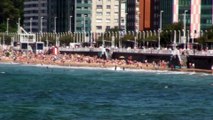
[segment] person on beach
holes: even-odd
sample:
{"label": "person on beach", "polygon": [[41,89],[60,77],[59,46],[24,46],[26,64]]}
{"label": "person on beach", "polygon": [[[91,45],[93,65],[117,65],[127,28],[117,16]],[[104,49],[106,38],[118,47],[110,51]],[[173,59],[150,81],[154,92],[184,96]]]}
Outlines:
{"label": "person on beach", "polygon": [[115,65],[115,72],[117,69],[117,65]]}

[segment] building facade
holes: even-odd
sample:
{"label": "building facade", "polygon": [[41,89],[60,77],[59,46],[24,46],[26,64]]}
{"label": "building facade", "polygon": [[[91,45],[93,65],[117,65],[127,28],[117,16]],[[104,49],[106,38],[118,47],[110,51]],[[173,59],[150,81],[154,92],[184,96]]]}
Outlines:
{"label": "building facade", "polygon": [[47,29],[47,19],[48,15],[47,12],[47,0],[25,0],[24,5],[24,23],[23,25],[26,31],[29,32],[45,32],[49,31]]}
{"label": "building facade", "polygon": [[[92,0],[26,0],[24,3],[24,28],[28,31],[30,31],[30,19],[32,19],[32,31],[35,32],[68,32],[68,31],[75,32],[86,32],[91,31],[91,16]],[[41,26],[41,22],[43,23]],[[42,27],[42,31],[41,31],[41,27]]]}
{"label": "building facade", "polygon": [[139,14],[140,12],[139,17],[140,15],[139,20],[140,20],[139,23],[139,27],[140,25],[139,29],[140,31],[149,30],[157,30],[159,28],[160,12],[160,0],[140,0],[139,3]]}
{"label": "building facade", "polygon": [[186,20],[185,18],[186,24],[186,29],[189,30],[191,39],[192,38],[196,38],[200,36],[200,32],[212,27],[213,13],[213,7],[212,0],[162,0],[160,6],[161,7],[160,9],[164,10],[163,18],[163,22],[164,26],[175,22],[183,22],[184,24],[184,15],[186,16]]}
{"label": "building facade", "polygon": [[74,31],[77,32],[90,32],[91,30],[91,24],[92,12],[91,14],[92,6],[92,0],[75,0],[75,4],[74,19]]}
{"label": "building facade", "polygon": [[126,26],[127,31],[138,31],[139,29],[139,13],[140,15],[139,10],[139,0],[128,0],[126,1],[127,11],[127,16],[126,14],[127,18],[126,17],[127,21]]}
{"label": "building facade", "polygon": [[48,0],[48,32],[62,32],[73,31],[73,28],[72,30],[74,24],[73,23],[74,14],[74,10],[75,4],[69,0]]}
{"label": "building facade", "polygon": [[49,19],[48,28],[49,32],[53,32],[55,29],[55,23],[56,25],[56,32],[87,32],[91,30],[91,9],[92,1],[90,0],[48,0],[48,11]]}
{"label": "building facade", "polygon": [[[67,31],[76,32],[104,32],[109,29],[117,27],[122,31],[126,31],[126,22],[127,24],[126,16],[127,18],[126,9],[126,0],[27,0],[23,3],[25,4],[24,9],[24,28],[28,31],[30,31],[30,25],[32,28],[32,32],[69,32]],[[134,30],[139,28],[139,16],[133,15],[134,21],[129,25],[133,24]],[[136,10],[134,7],[134,11],[140,12],[138,6]],[[131,16],[131,13],[128,15]]]}
{"label": "building facade", "polygon": [[[92,23],[92,27],[91,31],[94,32],[102,33],[108,30],[116,27],[119,28],[119,26],[121,30],[126,30],[126,6],[125,2],[121,2],[121,6],[119,7],[119,1],[120,0],[93,0],[92,5]],[[120,11],[121,12],[120,17],[121,17],[119,20],[119,9],[120,8],[121,8]],[[120,24],[120,26],[118,25]],[[120,23],[119,22],[120,20]]]}

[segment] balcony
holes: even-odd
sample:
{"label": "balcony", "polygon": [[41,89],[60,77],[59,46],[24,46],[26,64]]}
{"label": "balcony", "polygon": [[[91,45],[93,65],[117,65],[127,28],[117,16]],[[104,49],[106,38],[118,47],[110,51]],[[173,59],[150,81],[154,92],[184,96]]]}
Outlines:
{"label": "balcony", "polygon": [[77,7],[91,7],[91,4],[89,3],[85,4],[83,3],[81,4],[77,4]]}
{"label": "balcony", "polygon": [[77,10],[75,11],[79,14],[90,14],[92,12],[90,10],[86,9],[82,10]]}

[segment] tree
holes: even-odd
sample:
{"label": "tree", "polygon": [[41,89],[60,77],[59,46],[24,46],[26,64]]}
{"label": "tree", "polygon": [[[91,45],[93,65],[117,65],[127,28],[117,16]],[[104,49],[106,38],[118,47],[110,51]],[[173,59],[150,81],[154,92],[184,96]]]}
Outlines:
{"label": "tree", "polygon": [[203,46],[205,47],[205,45],[207,42],[212,43],[213,41],[213,26],[208,29],[204,31],[203,36],[201,36],[197,39],[198,43],[199,43]]}
{"label": "tree", "polygon": [[24,0],[1,0],[0,5],[0,32],[5,32],[6,30],[7,17],[8,19],[9,17],[10,32],[14,32],[16,31],[18,18],[22,18],[23,21],[23,4]]}
{"label": "tree", "polygon": [[174,35],[174,33],[172,32],[176,31],[184,29],[183,28],[183,24],[180,22],[176,23],[174,23],[169,25],[164,28],[161,34],[161,44],[164,46],[166,46],[172,43],[173,40],[172,39]]}
{"label": "tree", "polygon": [[65,35],[61,37],[60,40],[59,40],[61,45],[69,46],[70,43],[73,42],[73,37],[75,36],[71,35]]}

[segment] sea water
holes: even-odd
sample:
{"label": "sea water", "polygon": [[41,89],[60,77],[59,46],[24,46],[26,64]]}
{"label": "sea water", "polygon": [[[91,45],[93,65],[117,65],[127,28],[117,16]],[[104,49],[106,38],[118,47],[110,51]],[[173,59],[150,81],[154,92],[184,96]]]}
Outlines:
{"label": "sea water", "polygon": [[70,120],[74,119],[87,120],[118,120],[122,119],[131,120],[178,120],[182,119],[191,120],[213,120],[213,76],[208,74],[204,74],[161,71],[150,71],[140,70],[142,71],[126,70],[103,69],[87,68],[75,68],[51,66],[41,66],[43,67],[14,64],[0,64],[0,119],[19,120]]}

